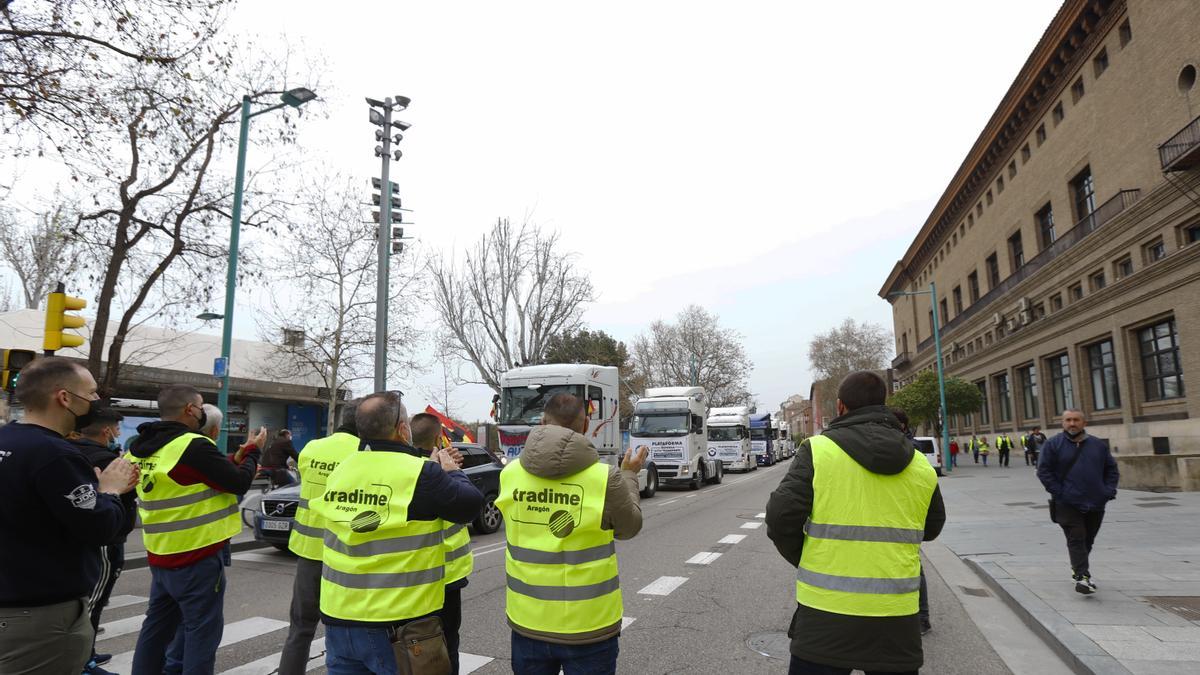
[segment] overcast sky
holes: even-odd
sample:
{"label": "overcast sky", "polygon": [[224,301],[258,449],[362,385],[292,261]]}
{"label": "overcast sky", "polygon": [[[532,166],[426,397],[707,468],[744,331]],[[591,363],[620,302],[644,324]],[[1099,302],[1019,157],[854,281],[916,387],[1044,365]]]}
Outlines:
{"label": "overcast sky", "polygon": [[[323,53],[329,68],[320,96],[329,118],[303,124],[300,150],[366,181],[379,171],[364,96],[409,95],[413,104],[401,117],[412,124],[392,173],[416,224],[408,230],[435,251],[467,245],[501,215],[561,230],[565,248],[578,253],[577,264],[589,273],[600,297],[586,311],[587,323],[627,342],[657,318],[670,318],[690,302],[704,306],[741,334],[755,367],[749,383],[762,406],[773,409],[791,393],[808,393],[807,342],[847,316],[891,326],[889,306],[875,296],[1062,2],[1058,0],[1011,0],[1001,5],[975,0],[792,2],[392,2],[294,2],[241,2],[230,28]],[[456,397],[464,417],[481,419],[490,407],[486,389],[463,387]],[[257,300],[239,295],[238,337],[256,336],[247,312]]]}

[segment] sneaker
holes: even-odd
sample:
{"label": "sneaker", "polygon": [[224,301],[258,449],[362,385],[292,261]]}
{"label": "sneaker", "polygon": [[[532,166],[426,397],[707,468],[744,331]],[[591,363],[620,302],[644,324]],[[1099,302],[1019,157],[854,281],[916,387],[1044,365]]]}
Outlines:
{"label": "sneaker", "polygon": [[1093,594],[1097,589],[1096,585],[1092,582],[1088,576],[1078,576],[1073,578],[1075,585],[1075,591],[1082,594]]}
{"label": "sneaker", "polygon": [[91,661],[96,665],[103,665],[109,662],[112,658],[112,654],[93,654]]}
{"label": "sneaker", "polygon": [[925,618],[920,618],[921,630],[921,635],[923,636],[929,634],[932,630],[932,626],[929,620]]}
{"label": "sneaker", "polygon": [[116,673],[104,669],[93,660],[84,665],[83,675],[119,675]]}

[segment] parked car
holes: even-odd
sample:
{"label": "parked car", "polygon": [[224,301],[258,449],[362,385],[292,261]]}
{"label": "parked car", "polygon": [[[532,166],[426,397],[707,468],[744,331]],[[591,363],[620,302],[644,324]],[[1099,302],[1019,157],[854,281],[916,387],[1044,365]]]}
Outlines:
{"label": "parked car", "polygon": [[[243,508],[243,521],[253,528],[256,540],[266,542],[280,550],[286,550],[300,497],[300,485],[292,485],[272,490],[263,495],[257,509]],[[499,493],[500,471],[504,468],[501,460],[481,445],[469,443],[457,443],[453,444],[463,455],[463,471],[485,496],[485,505],[479,516],[471,525],[472,531],[478,534],[489,534],[498,531],[504,519],[494,502]]]}
{"label": "parked car", "polygon": [[943,476],[943,459],[938,440],[932,437],[915,437],[913,440],[915,444],[922,452],[935,470],[938,476]]}

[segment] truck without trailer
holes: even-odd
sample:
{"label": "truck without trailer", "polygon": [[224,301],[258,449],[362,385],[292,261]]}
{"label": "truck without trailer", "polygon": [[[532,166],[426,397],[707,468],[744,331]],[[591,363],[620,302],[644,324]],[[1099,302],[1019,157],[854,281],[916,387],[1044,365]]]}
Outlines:
{"label": "truck without trailer", "polygon": [[777,460],[775,445],[772,438],[771,418],[769,413],[750,414],[750,429],[751,449],[756,462],[760,466],[773,466]]}
{"label": "truck without trailer", "polygon": [[[542,423],[544,404],[557,393],[569,393],[587,401],[589,421],[587,435],[604,463],[619,465],[623,453],[619,423],[619,373],[616,367],[582,364],[549,364],[514,368],[500,375],[501,393],[498,397],[496,415],[501,450],[507,462],[520,455],[532,427]],[[651,497],[657,491],[658,475],[653,462],[649,459],[646,466],[637,476],[642,497]]]}
{"label": "truck without trailer", "polygon": [[776,430],[777,455],[780,460],[788,459],[795,455],[794,442],[789,438],[788,427],[785,421],[778,417],[773,417],[773,425]]}
{"label": "truck without trailer", "polygon": [[752,471],[758,467],[752,454],[749,430],[749,412],[746,406],[711,408],[707,421],[709,454],[714,454],[721,461],[724,471]]}
{"label": "truck without trailer", "polygon": [[637,401],[631,429],[631,446],[648,446],[660,481],[667,484],[686,484],[692,489],[697,489],[704,483],[715,484],[721,482],[723,475],[722,463],[708,444],[706,421],[706,397],[703,387],[662,387],[647,389],[646,395]]}

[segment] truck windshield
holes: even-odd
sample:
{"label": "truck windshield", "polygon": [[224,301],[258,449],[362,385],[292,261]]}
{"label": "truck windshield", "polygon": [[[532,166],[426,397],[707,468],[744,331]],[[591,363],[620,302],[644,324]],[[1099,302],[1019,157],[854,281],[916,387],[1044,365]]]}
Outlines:
{"label": "truck windshield", "polygon": [[752,428],[750,431],[750,438],[753,440],[767,440],[767,429],[758,428],[756,429]]}
{"label": "truck windshield", "polygon": [[713,441],[736,441],[740,439],[740,435],[736,426],[722,427],[717,427],[709,426],[708,431],[708,440]]}
{"label": "truck windshield", "polygon": [[656,436],[674,436],[685,435],[689,433],[688,414],[664,414],[660,415],[635,415],[631,431],[632,435],[647,437]]}
{"label": "truck windshield", "polygon": [[522,386],[505,388],[502,393],[499,420],[499,424],[541,424],[544,403],[558,393],[567,393],[581,398],[585,397],[583,385],[542,385],[535,389]]}

